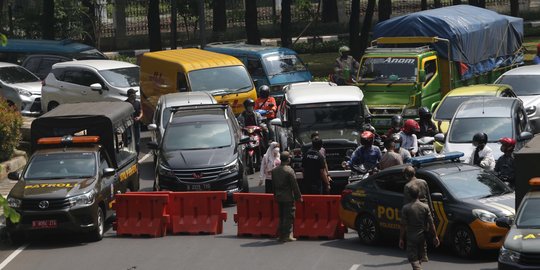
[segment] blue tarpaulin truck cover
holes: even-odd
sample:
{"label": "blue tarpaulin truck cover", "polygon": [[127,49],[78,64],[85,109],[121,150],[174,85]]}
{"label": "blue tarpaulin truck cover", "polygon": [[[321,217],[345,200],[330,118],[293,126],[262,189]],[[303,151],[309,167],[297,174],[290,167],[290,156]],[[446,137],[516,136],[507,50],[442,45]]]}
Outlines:
{"label": "blue tarpaulin truck cover", "polygon": [[[468,5],[457,5],[447,7],[423,11],[393,18],[377,24],[373,32],[374,38],[385,37],[404,37],[413,36],[436,37],[449,39],[451,48],[451,60],[459,62],[478,69],[475,73],[490,70],[498,66],[503,66],[516,61],[515,57],[522,46],[523,36],[523,19],[499,14],[493,11]],[[438,42],[432,46],[441,57],[447,58],[448,52],[446,42]]]}

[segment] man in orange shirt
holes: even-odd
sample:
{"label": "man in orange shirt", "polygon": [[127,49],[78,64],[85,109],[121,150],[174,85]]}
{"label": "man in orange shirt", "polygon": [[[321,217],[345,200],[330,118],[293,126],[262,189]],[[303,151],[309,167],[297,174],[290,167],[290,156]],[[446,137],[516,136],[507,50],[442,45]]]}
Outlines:
{"label": "man in orange shirt", "polygon": [[277,106],[275,98],[270,96],[270,89],[267,85],[263,85],[258,88],[260,89],[259,90],[258,97],[255,102],[255,110],[266,110],[267,112],[265,116],[267,120],[275,119],[277,110]]}

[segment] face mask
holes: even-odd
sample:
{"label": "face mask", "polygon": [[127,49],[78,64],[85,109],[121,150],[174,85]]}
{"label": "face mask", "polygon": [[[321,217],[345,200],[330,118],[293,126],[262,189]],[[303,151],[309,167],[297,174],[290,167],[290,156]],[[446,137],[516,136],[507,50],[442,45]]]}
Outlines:
{"label": "face mask", "polygon": [[273,153],[274,151],[274,155],[279,155],[280,151],[280,149],[276,147],[275,149],[274,147]]}
{"label": "face mask", "polygon": [[400,143],[395,143],[395,149],[399,149],[401,145]]}
{"label": "face mask", "polygon": [[253,112],[254,111],[254,107],[253,106],[249,106],[245,109],[249,112]]}

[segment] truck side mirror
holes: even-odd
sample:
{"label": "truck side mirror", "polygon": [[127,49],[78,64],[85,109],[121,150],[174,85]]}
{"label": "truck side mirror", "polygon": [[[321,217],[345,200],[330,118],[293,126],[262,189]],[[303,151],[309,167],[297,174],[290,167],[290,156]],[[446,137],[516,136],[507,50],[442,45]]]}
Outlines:
{"label": "truck side mirror", "polygon": [[110,177],[115,175],[116,171],[114,168],[105,168],[102,173],[103,175],[103,177]]}
{"label": "truck side mirror", "polygon": [[421,69],[423,70],[419,70],[419,82],[421,82],[421,83],[425,82],[426,79],[426,75],[425,70]]}
{"label": "truck side mirror", "polygon": [[510,225],[514,222],[508,217],[500,217],[495,219],[495,222],[498,227],[506,228],[508,229],[512,226]]}
{"label": "truck side mirror", "polygon": [[17,171],[13,172],[10,172],[8,175],[8,179],[11,180],[17,180],[17,182],[20,178],[20,173]]}

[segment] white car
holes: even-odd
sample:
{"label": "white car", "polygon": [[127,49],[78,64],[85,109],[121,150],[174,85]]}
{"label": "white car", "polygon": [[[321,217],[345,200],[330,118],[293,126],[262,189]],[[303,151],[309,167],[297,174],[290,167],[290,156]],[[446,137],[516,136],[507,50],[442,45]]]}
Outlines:
{"label": "white car", "polygon": [[125,62],[109,60],[82,60],[80,61],[71,61],[54,64],[51,71],[45,79],[43,84],[42,91],[41,107],[44,113],[50,110],[61,104],[69,103],[103,101],[122,101],[127,99],[127,90],[133,89],[139,92],[139,66]]}
{"label": "white car", "polygon": [[534,133],[540,133],[540,65],[530,65],[528,66],[524,66],[509,70],[499,77],[495,82],[498,84],[505,84],[510,85],[517,96],[523,101],[529,121]]}
{"label": "white car", "polygon": [[35,116],[41,114],[41,107],[40,103],[41,93],[41,80],[35,75],[26,69],[18,65],[9,63],[0,62],[0,97],[3,97],[11,105],[20,110],[22,115]]}

